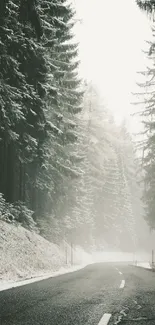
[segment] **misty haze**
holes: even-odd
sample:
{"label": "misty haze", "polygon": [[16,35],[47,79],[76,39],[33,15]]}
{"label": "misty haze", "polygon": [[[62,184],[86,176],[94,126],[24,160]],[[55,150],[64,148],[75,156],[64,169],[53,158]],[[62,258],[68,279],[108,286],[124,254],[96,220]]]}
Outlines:
{"label": "misty haze", "polygon": [[155,0],[11,0],[0,0],[0,325],[135,325],[155,325],[155,151],[155,21]]}

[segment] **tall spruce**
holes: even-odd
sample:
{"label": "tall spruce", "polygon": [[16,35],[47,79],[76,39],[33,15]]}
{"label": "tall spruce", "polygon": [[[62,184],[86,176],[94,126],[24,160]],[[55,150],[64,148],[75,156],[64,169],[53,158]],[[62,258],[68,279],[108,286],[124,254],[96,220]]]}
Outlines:
{"label": "tall spruce", "polygon": [[0,26],[1,31],[0,35],[1,39],[1,57],[0,61],[1,79],[1,108],[0,112],[1,116],[1,142],[0,146],[1,154],[1,186],[0,190],[4,195],[5,199],[9,202],[14,202],[18,200],[23,201],[32,207],[33,197],[33,184],[35,180],[35,176],[38,163],[40,140],[44,133],[44,125],[45,121],[44,110],[44,102],[39,95],[38,84],[45,81],[46,66],[42,50],[35,42],[36,35],[29,25],[29,21],[23,22],[21,20],[18,1],[6,1],[5,11]]}
{"label": "tall spruce", "polygon": [[[81,90],[81,82],[78,76],[78,63],[77,59],[78,51],[77,44],[74,43],[74,36],[72,31],[74,24],[74,11],[71,6],[64,1],[53,4],[45,3],[41,4],[42,12],[42,23],[44,30],[44,35],[43,44],[47,57],[49,69],[48,80],[47,108],[46,113],[48,137],[44,144],[44,155],[45,159],[40,169],[37,182],[41,185],[39,190],[40,194],[38,209],[39,217],[38,221],[42,228],[47,229],[46,225],[50,223],[51,227],[49,231],[49,236],[54,236],[55,231],[53,226],[56,222],[56,237],[62,237],[64,232],[64,228],[67,227],[66,222],[70,209],[70,201],[69,196],[71,192],[72,183],[80,174],[78,163],[79,159],[76,147],[79,134],[77,127],[77,115],[81,110],[81,104],[83,93]],[[46,214],[46,219],[42,220],[43,213]],[[71,225],[71,218],[69,216]]]}
{"label": "tall spruce", "polygon": [[[148,224],[151,229],[155,229],[155,203],[154,205],[155,197],[154,187],[155,181],[154,172],[155,164],[154,166],[155,148],[155,119],[154,108],[155,104],[154,95],[154,80],[155,76],[154,69],[154,58],[155,52],[154,41],[155,33],[154,26],[154,22],[153,24],[152,31],[153,39],[150,43],[150,48],[147,54],[150,60],[150,64],[144,73],[142,73],[145,77],[144,83],[139,86],[143,89],[143,93],[141,90],[141,96],[144,104],[143,106],[143,110],[141,113],[141,117],[143,121],[144,131],[143,152],[142,156],[143,178],[144,189],[143,194],[143,199],[145,210],[144,217]],[[152,0],[148,1],[138,1],[139,7],[144,10],[151,13],[151,18],[154,17],[155,1]]]}
{"label": "tall spruce", "polygon": [[[136,216],[133,209],[133,197],[131,194],[133,183],[136,187],[135,169],[134,160],[135,156],[131,139],[125,128],[116,126],[112,117],[105,107],[97,91],[91,84],[86,89],[80,123],[83,130],[81,133],[83,137],[82,143],[84,155],[84,159],[82,168],[84,172],[83,177],[83,182],[81,188],[81,199],[79,195],[79,202],[82,203],[79,207],[83,214],[83,222],[82,230],[85,235],[85,240],[91,239],[91,244],[97,247],[105,247],[129,249],[132,245],[133,249],[136,243],[135,222]],[[87,209],[82,210],[84,199],[87,204]],[[84,215],[86,215],[87,219],[84,219]],[[89,221],[88,226],[87,217]]]}
{"label": "tall spruce", "polygon": [[83,93],[79,90],[80,81],[77,74],[78,63],[76,59],[77,55],[77,46],[73,40],[72,28],[74,24],[74,9],[64,1],[49,2],[24,0],[18,1],[8,1],[1,2],[0,31],[0,53],[1,89],[0,94],[1,98],[0,117],[1,122],[0,129],[0,154],[1,158],[0,165],[0,190],[8,203],[22,201],[27,207],[35,212],[35,221],[38,215],[43,219],[46,214],[55,214],[58,218],[59,212],[59,204],[65,194],[64,184],[69,177],[77,177],[76,159],[73,148],[78,136],[76,128],[76,119],[75,114],[81,110],[80,104]]}

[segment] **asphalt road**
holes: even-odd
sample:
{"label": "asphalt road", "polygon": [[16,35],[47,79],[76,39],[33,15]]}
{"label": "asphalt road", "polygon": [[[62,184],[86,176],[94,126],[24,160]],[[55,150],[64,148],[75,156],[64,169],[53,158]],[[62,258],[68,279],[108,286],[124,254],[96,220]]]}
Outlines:
{"label": "asphalt road", "polygon": [[122,263],[118,264],[114,263],[97,264],[91,265],[79,271],[61,276],[38,282],[24,286],[0,292],[0,325],[97,325],[99,324],[104,325],[104,319],[100,322],[102,316],[106,313],[112,314],[108,325],[116,324],[123,325],[155,325],[155,273],[139,268],[129,266]]}

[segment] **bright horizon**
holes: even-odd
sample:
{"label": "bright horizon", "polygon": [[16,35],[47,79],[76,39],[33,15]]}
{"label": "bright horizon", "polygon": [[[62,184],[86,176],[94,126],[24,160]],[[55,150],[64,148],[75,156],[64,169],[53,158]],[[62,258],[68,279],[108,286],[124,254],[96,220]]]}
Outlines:
{"label": "bright horizon", "polygon": [[89,4],[82,0],[74,0],[77,12],[77,17],[83,20],[81,25],[78,23],[76,27],[76,37],[79,42],[79,54],[81,62],[80,69],[80,73],[82,77],[92,81],[97,87],[100,93],[103,97],[107,107],[113,112],[115,119],[117,123],[126,118],[128,122],[130,131],[135,132],[139,126],[139,121],[133,118],[129,115],[135,111],[135,106],[129,104],[135,100],[130,92],[137,92],[136,82],[138,79],[137,71],[144,71],[147,64],[146,54],[141,51],[149,49],[146,42],[152,38],[151,25],[147,15],[140,11],[134,0],[112,0],[110,3],[106,0],[89,0]]}

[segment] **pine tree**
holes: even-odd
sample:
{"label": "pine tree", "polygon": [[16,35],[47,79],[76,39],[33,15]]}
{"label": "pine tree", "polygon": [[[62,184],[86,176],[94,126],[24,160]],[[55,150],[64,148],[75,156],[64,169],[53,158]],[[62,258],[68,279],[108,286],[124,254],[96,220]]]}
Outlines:
{"label": "pine tree", "polygon": [[[97,246],[119,248],[123,247],[127,249],[136,243],[135,226],[135,216],[133,211],[131,191],[131,184],[135,183],[134,154],[132,147],[132,142],[130,138],[122,127],[121,129],[116,126],[110,114],[104,106],[97,92],[91,84],[87,89],[85,94],[84,107],[82,118],[83,123],[85,122],[85,131],[84,136],[87,140],[88,146],[85,150],[85,161],[89,166],[87,181],[84,178],[84,185],[89,183],[89,187],[90,195],[89,205],[93,213],[92,220],[92,226],[91,230],[93,239]],[[85,237],[89,232],[85,230]],[[90,128],[86,128],[87,123]],[[84,171],[87,166],[83,166]]]}
{"label": "pine tree", "polygon": [[[144,189],[143,194],[143,199],[145,210],[144,217],[147,222],[148,226],[153,230],[155,226],[155,222],[154,213],[155,213],[154,206],[154,198],[155,200],[154,191],[154,156],[155,152],[154,149],[155,143],[155,139],[154,106],[155,103],[154,98],[154,76],[155,78],[154,69],[154,40],[152,41],[148,55],[150,59],[150,66],[146,69],[145,73],[141,73],[146,76],[145,77],[144,83],[139,85],[143,92],[141,90],[141,95],[143,103],[143,110],[140,114],[142,119],[144,129],[143,134],[144,139],[142,145],[143,145],[142,152],[143,150],[142,167],[142,176]],[[154,38],[154,26],[153,28],[153,40]]]}
{"label": "pine tree", "polygon": [[23,0],[19,4],[18,0],[10,1],[1,1],[0,34],[0,49],[1,57],[0,61],[1,77],[1,100],[0,117],[1,121],[0,130],[0,153],[2,158],[0,162],[0,190],[8,202],[22,201],[35,212],[35,217],[37,221],[37,214],[41,216],[53,213],[57,214],[60,200],[66,194],[63,185],[71,177],[78,177],[78,172],[73,147],[78,135],[76,128],[76,115],[81,109],[80,105],[83,92],[79,89],[80,81],[77,74],[78,61],[76,63],[77,45],[73,43],[72,31],[74,12],[71,6],[64,1],[52,3],[48,2]]}
{"label": "pine tree", "polygon": [[[42,22],[44,30],[44,36],[43,45],[47,56],[49,69],[48,80],[48,89],[46,114],[47,124],[48,140],[44,142],[44,161],[39,171],[37,183],[39,187],[39,203],[37,212],[42,220],[42,213],[47,214],[47,221],[52,225],[53,221],[57,219],[57,226],[59,229],[59,237],[61,237],[65,226],[65,215],[69,214],[70,206],[70,201],[68,198],[70,194],[70,187],[72,187],[72,182],[78,178],[80,174],[78,163],[80,159],[76,150],[76,145],[79,134],[77,127],[77,115],[81,110],[81,102],[83,94],[80,87],[81,82],[78,77],[78,72],[77,68],[79,63],[76,58],[78,53],[77,44],[74,44],[74,36],[72,33],[72,28],[74,25],[74,11],[71,6],[62,1],[51,5],[46,4],[41,4],[42,14],[43,17]],[[41,220],[38,222],[42,224]]]}
{"label": "pine tree", "polygon": [[[36,57],[36,45],[33,40],[26,31],[24,26],[19,22],[18,7],[16,2],[6,1],[5,12],[1,26],[1,76],[2,80],[1,87],[1,129],[1,150],[3,158],[1,172],[2,177],[1,184],[1,190],[4,194],[7,201],[12,202],[16,200],[25,200],[26,191],[25,184],[26,173],[25,169],[28,162],[32,162],[35,158],[37,154],[40,132],[43,132],[43,126],[41,126],[44,121],[43,103],[39,97],[37,89],[37,84],[39,81],[39,74],[43,80],[43,74],[46,73],[45,63],[41,54]],[[39,67],[40,73],[36,74],[37,70],[37,63]]]}

